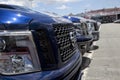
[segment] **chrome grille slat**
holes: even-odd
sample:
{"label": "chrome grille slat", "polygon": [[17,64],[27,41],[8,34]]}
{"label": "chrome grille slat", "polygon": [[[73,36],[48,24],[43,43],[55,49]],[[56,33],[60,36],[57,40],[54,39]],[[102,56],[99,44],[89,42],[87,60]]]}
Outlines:
{"label": "chrome grille slat", "polygon": [[72,46],[72,43],[70,37],[70,32],[75,31],[73,29],[73,25],[69,24],[54,24],[53,26],[56,37],[56,40],[58,45],[58,49],[60,53],[61,57],[61,60],[64,62],[70,59],[75,52],[76,48],[75,50],[75,47]]}

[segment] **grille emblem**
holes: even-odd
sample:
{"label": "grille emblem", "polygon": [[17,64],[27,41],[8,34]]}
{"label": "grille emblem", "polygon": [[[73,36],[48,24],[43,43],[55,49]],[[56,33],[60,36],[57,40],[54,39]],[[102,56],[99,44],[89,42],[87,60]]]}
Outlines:
{"label": "grille emblem", "polygon": [[76,42],[76,38],[74,32],[70,32],[69,34],[72,45],[74,47]]}

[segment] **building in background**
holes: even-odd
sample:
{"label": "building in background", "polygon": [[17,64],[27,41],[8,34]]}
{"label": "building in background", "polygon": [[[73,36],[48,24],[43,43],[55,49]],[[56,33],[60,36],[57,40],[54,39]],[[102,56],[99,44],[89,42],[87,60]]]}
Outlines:
{"label": "building in background", "polygon": [[87,12],[84,14],[88,16],[86,17],[88,17],[101,22],[103,23],[107,23],[112,22],[118,19],[120,19],[120,8],[114,7],[116,8],[109,8],[105,9],[93,10]]}

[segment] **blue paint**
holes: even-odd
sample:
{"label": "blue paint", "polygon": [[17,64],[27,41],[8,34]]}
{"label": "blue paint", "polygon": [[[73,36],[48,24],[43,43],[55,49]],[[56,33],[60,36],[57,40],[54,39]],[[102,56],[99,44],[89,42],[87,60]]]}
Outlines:
{"label": "blue paint", "polygon": [[64,18],[68,19],[74,23],[80,23],[80,19],[75,17],[69,16],[63,16]]}
{"label": "blue paint", "polygon": [[[41,56],[41,60],[43,59],[40,50],[39,41],[37,40],[37,36],[34,36],[36,32],[36,30],[40,30],[41,29],[45,31],[47,35],[47,37],[50,41],[50,43],[54,45],[51,46],[56,57],[56,61],[54,65],[52,66],[55,66],[55,69],[48,70],[44,70],[37,72],[15,75],[0,75],[0,80],[33,80],[58,80],[60,78],[64,78],[69,79],[71,76],[72,75],[76,73],[80,67],[82,59],[80,52],[77,50],[73,57],[71,57],[71,58],[65,65],[61,64],[57,57],[58,55],[57,47],[55,43],[56,43],[55,37],[52,37],[56,35],[53,33],[53,29],[52,24],[59,23],[71,23],[71,21],[65,19],[60,17],[55,17],[48,14],[44,14],[39,12],[33,11],[29,9],[20,7],[19,6],[9,5],[8,6],[8,7],[12,7],[12,9],[2,8],[0,8],[0,30],[29,30],[33,33],[34,39],[37,49],[38,55]],[[44,60],[41,64],[41,65],[45,65]],[[44,67],[44,66],[41,66],[42,70]],[[49,66],[45,66],[46,67],[50,68],[49,67]]]}

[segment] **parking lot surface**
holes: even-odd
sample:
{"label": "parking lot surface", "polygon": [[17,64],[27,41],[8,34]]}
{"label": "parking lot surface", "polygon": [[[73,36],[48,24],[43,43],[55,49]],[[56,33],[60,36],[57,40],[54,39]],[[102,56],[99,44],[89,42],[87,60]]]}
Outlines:
{"label": "parking lot surface", "polygon": [[103,24],[101,25],[100,34],[100,40],[96,42],[96,46],[98,46],[98,49],[94,50],[94,52],[92,53],[88,53],[86,54],[90,54],[92,55],[92,59],[91,57],[92,60],[91,63],[88,68],[87,73],[85,75],[84,80],[120,80],[120,24],[117,24],[111,23],[109,24]]}

